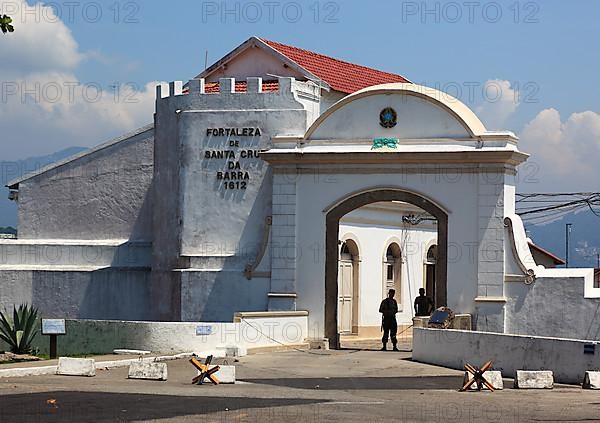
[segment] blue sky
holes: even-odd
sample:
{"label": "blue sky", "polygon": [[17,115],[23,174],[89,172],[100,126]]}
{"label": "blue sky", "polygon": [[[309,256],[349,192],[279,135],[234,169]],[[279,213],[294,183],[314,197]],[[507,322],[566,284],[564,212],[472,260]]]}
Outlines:
{"label": "blue sky", "polygon": [[[55,23],[15,20],[16,33],[0,37],[0,54],[15,58],[3,72],[2,81],[34,81],[74,80],[82,84],[96,84],[108,97],[115,84],[135,83],[140,101],[136,105],[101,103],[91,104],[31,105],[16,94],[0,105],[7,113],[0,123],[19,144],[0,159],[12,159],[52,152],[73,145],[91,146],[152,120],[153,81],[186,80],[203,70],[205,51],[209,52],[209,65],[252,35],[260,36],[406,76],[414,82],[448,90],[471,106],[491,129],[511,129],[522,137],[522,148],[533,154],[545,183],[535,187],[545,191],[596,189],[600,174],[595,163],[600,152],[600,100],[598,96],[600,56],[596,45],[600,37],[600,1],[502,1],[494,2],[302,1],[212,2],[190,1],[157,2],[101,1],[75,1],[72,9],[63,1],[54,2]],[[482,87],[491,80],[504,89],[502,102],[487,101]],[[23,0],[1,1],[1,8],[19,3]],[[520,93],[519,102],[514,100],[515,90]],[[223,6],[233,12],[223,15]],[[474,86],[470,100],[468,87]]]}
{"label": "blue sky", "polygon": [[[481,82],[496,78],[522,84],[533,83],[540,89],[535,96],[533,87],[527,92],[540,102],[523,108],[514,123],[522,125],[536,114],[541,105],[552,106],[567,114],[583,110],[600,109],[600,99],[596,88],[600,85],[599,58],[596,41],[600,39],[600,3],[591,0],[570,2],[546,0],[536,2],[498,2],[503,17],[494,24],[496,7],[486,1],[473,6],[473,20],[469,16],[469,8],[462,2],[428,2],[427,9],[434,11],[437,3],[439,12],[422,16],[422,2],[383,1],[375,3],[362,1],[327,2],[300,2],[303,18],[292,24],[296,8],[285,1],[275,2],[273,23],[268,16],[269,8],[260,1],[262,16],[256,23],[245,22],[245,17],[253,18],[253,9],[237,2],[239,12],[222,16],[222,2],[175,1],[167,5],[157,2],[140,2],[138,11],[122,2],[120,20],[125,21],[125,14],[131,13],[136,23],[113,23],[114,12],[107,9],[112,2],[106,2],[103,18],[96,24],[80,18],[68,24],[83,50],[96,50],[114,61],[104,65],[91,60],[81,66],[80,78],[107,82],[134,81],[141,85],[150,80],[189,79],[204,67],[205,49],[209,51],[209,62],[216,60],[253,34],[354,62],[405,75],[411,80],[432,86],[438,84]],[[462,19],[455,21],[456,4],[460,5]],[[319,22],[315,23],[314,4],[320,8]],[[228,9],[235,10],[236,2],[226,2]],[[329,23],[326,16],[333,13],[330,20],[338,21]],[[454,85],[448,85],[450,91],[456,93]],[[219,9],[214,13],[212,4]],[[417,12],[410,8],[416,4]]]}

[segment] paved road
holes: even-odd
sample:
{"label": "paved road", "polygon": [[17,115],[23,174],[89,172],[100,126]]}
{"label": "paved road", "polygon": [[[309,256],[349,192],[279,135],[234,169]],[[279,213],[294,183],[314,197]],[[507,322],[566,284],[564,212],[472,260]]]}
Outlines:
{"label": "paved road", "polygon": [[101,422],[130,421],[191,422],[376,422],[515,422],[600,421],[600,393],[571,386],[562,386],[550,391],[530,391],[507,389],[493,393],[458,393],[463,378],[461,372],[410,361],[410,352],[384,352],[354,349],[337,351],[268,353],[243,357],[236,363],[239,385],[197,386],[189,384],[195,372],[186,359],[168,363],[169,378],[167,382],[127,380],[127,369],[99,370],[95,378],[44,376],[0,380],[0,422]]}

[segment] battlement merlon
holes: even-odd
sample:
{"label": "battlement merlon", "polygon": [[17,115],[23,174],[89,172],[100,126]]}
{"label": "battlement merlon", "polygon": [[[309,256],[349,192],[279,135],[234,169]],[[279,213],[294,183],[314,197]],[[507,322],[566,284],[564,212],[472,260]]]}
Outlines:
{"label": "battlement merlon", "polygon": [[178,110],[182,111],[191,110],[230,110],[285,109],[304,110],[305,106],[298,98],[298,92],[302,93],[304,83],[296,82],[294,77],[279,77],[277,91],[263,91],[263,82],[261,77],[247,77],[246,82],[246,91],[235,91],[236,82],[235,78],[219,78],[219,92],[206,92],[207,84],[204,79],[194,79],[189,81],[185,88],[182,81],[174,81],[167,84],[162,82],[156,86],[156,110]]}

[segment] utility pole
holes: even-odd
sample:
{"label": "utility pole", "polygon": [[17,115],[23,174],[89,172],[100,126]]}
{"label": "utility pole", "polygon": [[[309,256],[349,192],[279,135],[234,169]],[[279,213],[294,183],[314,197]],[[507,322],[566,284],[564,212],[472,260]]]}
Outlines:
{"label": "utility pole", "polygon": [[569,266],[569,241],[571,230],[572,223],[566,223],[565,226],[565,240],[566,258],[565,263],[567,269]]}

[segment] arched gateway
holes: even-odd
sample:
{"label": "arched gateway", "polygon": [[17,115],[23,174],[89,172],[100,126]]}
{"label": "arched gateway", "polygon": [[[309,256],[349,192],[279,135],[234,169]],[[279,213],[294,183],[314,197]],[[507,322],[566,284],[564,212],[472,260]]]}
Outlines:
{"label": "arched gateway", "polygon": [[[447,305],[446,285],[448,220],[447,213],[433,202],[424,197],[414,193],[391,188],[377,188],[361,193],[357,193],[336,203],[326,212],[325,273],[325,333],[328,339],[338,339],[339,330],[338,313],[338,256],[339,224],[341,217],[362,206],[383,201],[399,201],[409,203],[418,206],[436,218],[438,222],[437,238],[441,253],[438,256],[438,271],[435,278],[435,294],[434,303],[438,306]],[[338,340],[331,345],[339,346]]]}
{"label": "arched gateway", "polygon": [[[511,132],[489,132],[473,112],[458,100],[436,90],[412,84],[399,83],[380,85],[364,89],[346,97],[331,107],[316,120],[301,139],[274,138],[272,147],[260,156],[273,167],[274,205],[282,201],[278,193],[285,192],[294,205],[294,216],[285,220],[274,217],[272,242],[278,246],[289,242],[291,232],[296,250],[295,260],[282,271],[276,266],[272,268],[272,278],[285,290],[297,293],[296,308],[308,311],[313,338],[328,338],[330,347],[338,347],[338,278],[339,222],[344,215],[362,206],[383,201],[411,203],[437,219],[437,255],[435,277],[435,304],[452,307],[457,312],[474,314],[478,329],[502,331],[504,320],[504,231],[503,216],[514,213],[514,187],[516,168],[528,156],[518,151],[516,137]],[[361,309],[377,308],[378,304],[360,303]],[[287,233],[279,240],[278,233]]]}

